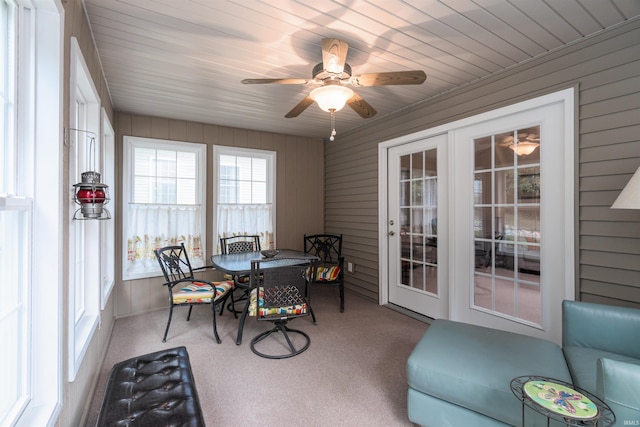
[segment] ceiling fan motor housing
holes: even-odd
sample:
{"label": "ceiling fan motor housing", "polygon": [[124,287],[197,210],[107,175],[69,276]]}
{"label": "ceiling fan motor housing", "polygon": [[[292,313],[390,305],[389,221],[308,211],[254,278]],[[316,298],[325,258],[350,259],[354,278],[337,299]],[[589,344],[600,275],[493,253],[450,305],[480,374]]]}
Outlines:
{"label": "ceiling fan motor housing", "polygon": [[352,75],[352,71],[351,66],[347,63],[344,64],[343,72],[339,75],[330,72],[325,69],[324,64],[321,62],[314,66],[312,73],[313,78],[320,81],[324,81],[328,79],[335,80],[342,80],[349,79]]}

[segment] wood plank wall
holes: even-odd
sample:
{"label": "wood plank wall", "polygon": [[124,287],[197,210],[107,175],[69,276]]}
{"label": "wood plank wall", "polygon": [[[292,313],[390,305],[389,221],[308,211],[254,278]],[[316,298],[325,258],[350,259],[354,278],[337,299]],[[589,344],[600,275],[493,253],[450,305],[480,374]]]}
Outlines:
{"label": "wood plank wall", "polygon": [[365,122],[359,130],[343,134],[335,142],[326,144],[326,231],[344,234],[344,253],[347,260],[356,264],[356,274],[346,274],[346,289],[376,300],[379,294],[377,152],[378,143],[565,88],[576,87],[577,110],[576,185],[576,298],[585,301],[640,307],[640,210],[610,210],[610,206],[640,163],[640,20],[632,20],[623,25],[491,77],[435,98],[426,100],[419,106],[370,124]]}
{"label": "wood plank wall", "polygon": [[[219,145],[276,151],[276,248],[303,249],[303,234],[323,232],[324,221],[324,144],[323,140],[218,126],[193,122],[116,112],[116,128],[117,163],[122,165],[123,135],[134,136],[207,144],[207,233],[206,240],[207,258],[212,254],[217,243],[211,234],[214,169],[213,164],[213,145]],[[159,308],[167,308],[167,291],[161,278],[121,281],[122,258],[119,254],[116,263],[116,274],[121,278],[116,285],[116,316],[121,317]],[[122,254],[122,200],[118,199],[116,226],[116,252]],[[122,196],[122,174],[119,175],[116,187],[116,197]]]}
{"label": "wood plank wall", "polygon": [[[63,290],[62,301],[64,317],[61,327],[63,339],[61,348],[62,354],[62,376],[63,380],[62,391],[62,405],[55,425],[59,427],[85,425],[83,421],[88,409],[87,396],[92,395],[97,383],[98,373],[108,346],[114,321],[114,298],[110,298],[100,313],[100,327],[96,330],[86,351],[83,361],[73,382],[67,381],[68,376],[69,342],[68,326],[70,283],[68,238],[70,221],[63,221]],[[100,61],[81,0],[65,0],[64,5],[64,79],[62,91],[63,95],[63,121],[65,129],[69,129],[70,91],[70,55],[71,37],[76,37],[94,84],[100,98],[101,104],[110,120],[113,124],[113,110],[106,82],[103,75]],[[71,218],[73,214],[70,198],[73,193],[70,186],[71,181],[78,182],[81,177],[70,178],[68,148],[60,140],[60,145],[63,149],[63,199],[61,203],[64,218]]]}

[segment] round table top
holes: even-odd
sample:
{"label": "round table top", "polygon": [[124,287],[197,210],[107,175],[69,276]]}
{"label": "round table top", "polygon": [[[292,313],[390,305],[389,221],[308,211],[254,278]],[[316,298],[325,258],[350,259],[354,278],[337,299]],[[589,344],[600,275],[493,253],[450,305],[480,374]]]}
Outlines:
{"label": "round table top", "polygon": [[536,380],[526,381],[523,387],[524,392],[537,404],[548,410],[559,414],[563,416],[582,419],[590,419],[595,417],[598,413],[598,408],[587,396],[567,386],[550,381]]}
{"label": "round table top", "polygon": [[561,422],[568,426],[612,426],[615,422],[615,416],[608,405],[596,396],[567,382],[547,377],[530,375],[517,377],[511,380],[510,386],[513,393],[525,405],[537,412],[547,417]]}

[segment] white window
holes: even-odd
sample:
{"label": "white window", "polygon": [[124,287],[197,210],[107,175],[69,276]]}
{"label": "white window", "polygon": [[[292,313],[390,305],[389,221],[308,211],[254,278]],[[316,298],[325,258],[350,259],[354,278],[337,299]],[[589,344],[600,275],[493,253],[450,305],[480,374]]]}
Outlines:
{"label": "white window", "polygon": [[218,146],[214,146],[214,188],[216,193],[214,215],[214,221],[218,246],[220,238],[238,235],[259,235],[262,249],[275,248],[275,168],[276,156],[275,152],[260,150]]}
{"label": "white window", "polygon": [[94,220],[81,220],[85,217],[77,211],[78,207],[72,199],[76,189],[73,185],[81,181],[81,173],[89,171],[99,172],[101,164],[100,155],[100,101],[94,84],[76,38],[72,38],[71,42],[70,105],[70,128],[67,132],[69,151],[69,190],[70,212],[77,213],[69,218],[69,257],[70,261],[69,272],[70,283],[69,290],[69,379],[74,380],[99,320],[100,298],[100,287],[95,285],[100,283],[100,252],[101,248],[100,221]]}
{"label": "white window", "polygon": [[61,136],[62,30],[61,5],[54,1],[39,1],[37,8],[22,0],[0,0],[0,339],[5,349],[0,354],[0,363],[3,367],[0,377],[0,425],[49,425],[53,423],[60,408],[60,339],[59,326],[61,321],[60,300],[62,279],[61,260],[61,208],[59,204],[61,193],[62,140],[56,141],[56,134]]}
{"label": "white window", "polygon": [[124,147],[123,199],[126,204],[124,211],[123,238],[123,279],[127,280],[162,275],[153,250],[160,247],[184,243],[193,267],[205,266],[204,254],[205,236],[205,209],[206,145],[200,144],[124,136]]}

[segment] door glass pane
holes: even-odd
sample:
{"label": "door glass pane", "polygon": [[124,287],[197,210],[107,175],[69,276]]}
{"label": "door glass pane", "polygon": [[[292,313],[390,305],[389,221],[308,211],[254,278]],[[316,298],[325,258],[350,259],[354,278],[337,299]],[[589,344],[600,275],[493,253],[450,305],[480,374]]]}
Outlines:
{"label": "door glass pane", "polygon": [[437,154],[436,150],[432,150],[424,153],[425,155],[425,171],[424,169],[425,176],[432,177],[437,177]]}
{"label": "door glass pane", "polygon": [[476,238],[492,238],[492,232],[493,228],[492,223],[492,217],[493,207],[475,207],[474,210],[474,234]]}
{"label": "door glass pane", "polygon": [[475,166],[476,171],[486,170],[490,170],[492,167],[492,139],[489,135],[489,137],[485,137],[474,140]]}
{"label": "door glass pane", "polygon": [[401,276],[402,284],[421,291],[437,294],[437,161],[437,149],[431,149],[406,155],[400,156],[400,205]]}
{"label": "door glass pane", "polygon": [[475,160],[474,173],[474,277],[474,307],[502,316],[537,324],[541,324],[540,259],[540,166],[539,162],[540,126],[535,126],[474,139]]}
{"label": "door glass pane", "polygon": [[539,149],[540,137],[540,126],[536,126],[530,128],[518,130],[518,143],[521,147],[524,145],[530,146],[522,154],[518,156],[518,163],[520,166],[532,164],[540,164],[540,153]]}
{"label": "door glass pane", "polygon": [[491,204],[491,181],[492,175],[490,171],[488,172],[476,173],[474,177],[474,202],[476,205],[485,204]]}
{"label": "door glass pane", "polygon": [[540,170],[539,166],[534,167],[518,168],[518,183],[517,188],[518,192],[518,202],[522,204],[539,203],[540,201]]}
{"label": "door glass pane", "polygon": [[418,179],[423,177],[424,173],[423,162],[424,162],[423,157],[423,153],[421,152],[412,154],[411,159],[411,172],[412,170],[411,177],[414,179]]}
{"label": "door glass pane", "polygon": [[510,169],[497,170],[493,173],[495,180],[495,188],[493,194],[496,204],[512,204],[514,200],[515,182],[514,172],[513,168],[508,168]]}
{"label": "door glass pane", "polygon": [[495,140],[496,144],[494,152],[495,154],[495,168],[500,168],[507,167],[511,168],[514,164],[514,151],[510,147],[512,146],[514,139],[514,132],[504,133],[495,135]]}

